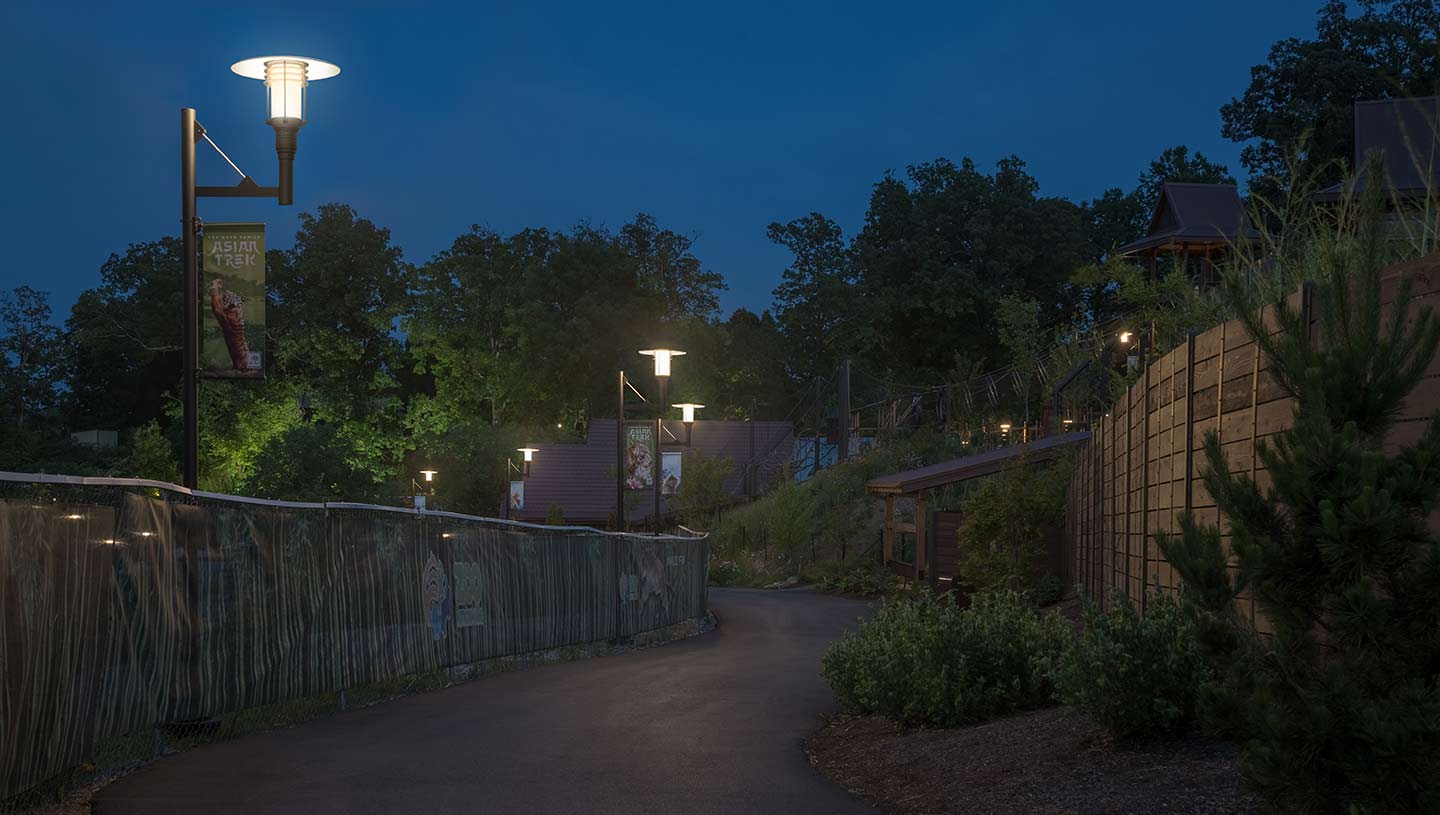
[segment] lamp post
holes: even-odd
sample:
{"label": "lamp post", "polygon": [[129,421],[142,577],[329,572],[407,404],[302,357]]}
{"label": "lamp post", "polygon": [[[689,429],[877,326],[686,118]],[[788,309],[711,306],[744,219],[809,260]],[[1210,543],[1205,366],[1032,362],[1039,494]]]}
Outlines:
{"label": "lamp post", "polygon": [[416,509],[422,509],[426,508],[426,495],[433,496],[434,492],[434,484],[438,471],[434,469],[423,469],[419,471],[424,481],[428,485],[428,493],[426,492],[427,487],[422,487],[412,476],[412,488],[414,491],[414,504]]}
{"label": "lamp post", "polygon": [[[663,431],[663,406],[668,398],[672,359],[687,352],[663,347],[640,350],[641,355],[652,357],[660,396],[657,402],[655,425],[655,446],[653,459],[654,521],[657,532],[660,521],[660,435]],[[616,497],[615,506],[617,531],[623,531],[625,524],[625,512],[624,503],[626,448],[625,440],[626,388],[630,387],[642,401],[647,401],[631,384],[622,368],[618,373],[617,389],[617,444]]]}
{"label": "lamp post", "polygon": [[691,445],[693,425],[695,421],[695,414],[696,410],[704,408],[704,404],[692,403],[687,402],[672,405],[671,407],[682,409],[682,422],[685,428],[686,434],[685,445],[688,449]]}
{"label": "lamp post", "polygon": [[503,518],[510,519],[514,492],[510,489],[512,473],[518,473],[522,481],[530,475],[531,465],[535,453],[539,452],[539,448],[530,446],[516,448],[522,457],[521,465],[516,465],[513,457],[507,457],[506,464],[506,497],[504,503]]}
{"label": "lamp post", "polygon": [[182,108],[180,137],[182,217],[183,301],[182,355],[183,453],[182,479],[185,487],[196,488],[198,479],[198,453],[199,279],[197,237],[203,226],[197,212],[197,197],[252,198],[276,198],[280,206],[293,204],[293,161],[297,149],[299,129],[306,123],[305,103],[307,83],[336,76],[340,70],[336,65],[307,57],[273,56],[243,60],[232,65],[230,70],[241,76],[265,81],[267,122],[275,130],[278,165],[278,186],[262,187],[241,171],[242,180],[233,187],[200,186],[196,184],[196,145],[203,138],[214,146],[192,107]]}

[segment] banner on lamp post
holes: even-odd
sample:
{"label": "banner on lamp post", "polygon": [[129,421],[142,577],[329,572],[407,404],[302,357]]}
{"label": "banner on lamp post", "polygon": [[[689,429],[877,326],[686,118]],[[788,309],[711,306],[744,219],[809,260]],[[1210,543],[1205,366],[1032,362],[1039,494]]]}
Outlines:
{"label": "banner on lamp post", "polygon": [[205,376],[227,378],[260,378],[264,376],[264,352],[266,308],[266,272],[264,223],[210,223],[205,225],[202,246],[202,318],[200,366]]}
{"label": "banner on lamp post", "polygon": [[631,490],[641,490],[653,487],[655,482],[655,429],[653,423],[631,423],[626,425],[625,476],[625,488]]}
{"label": "banner on lamp post", "polygon": [[524,491],[524,480],[510,481],[509,496],[509,508],[512,510],[522,510],[525,508]]}
{"label": "banner on lamp post", "polygon": [[679,493],[682,479],[683,459],[683,452],[663,452],[662,457],[662,495],[669,496],[675,496]]}

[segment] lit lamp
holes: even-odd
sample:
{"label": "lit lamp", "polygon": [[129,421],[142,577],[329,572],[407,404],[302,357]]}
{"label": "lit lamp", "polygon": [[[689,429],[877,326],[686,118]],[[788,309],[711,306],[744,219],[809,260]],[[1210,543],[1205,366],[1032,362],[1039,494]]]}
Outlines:
{"label": "lit lamp", "polygon": [[686,352],[672,349],[655,348],[638,351],[640,354],[653,357],[654,363],[654,372],[660,387],[660,400],[662,404],[667,400],[669,387],[669,380],[671,373],[671,364],[672,358],[685,355]]}
{"label": "lit lamp", "polygon": [[438,476],[438,471],[431,469],[425,469],[420,471],[425,482],[429,483],[434,481],[437,474]]}
{"label": "lit lamp", "polygon": [[522,470],[522,477],[527,477],[529,476],[534,454],[540,450],[538,448],[530,447],[521,447],[516,450],[522,454],[523,469]]}
{"label": "lit lamp", "polygon": [[1118,338],[1120,343],[1125,344],[1129,344],[1133,336],[1132,332],[1126,331],[1121,331]]}
{"label": "lit lamp", "polygon": [[682,421],[685,427],[686,433],[686,447],[690,446],[693,426],[695,419],[695,411],[704,407],[704,404],[691,403],[688,402],[671,405],[682,410]]}
{"label": "lit lamp", "polygon": [[1011,428],[1011,423],[1001,423],[999,426],[1002,432],[1008,434]]}
{"label": "lit lamp", "polygon": [[336,65],[307,57],[287,56],[267,56],[243,60],[232,65],[230,70],[241,76],[265,81],[267,122],[275,130],[277,157],[279,161],[279,203],[285,205],[292,204],[293,174],[293,161],[298,145],[298,131],[305,123],[305,100],[308,83],[337,76],[340,70]]}

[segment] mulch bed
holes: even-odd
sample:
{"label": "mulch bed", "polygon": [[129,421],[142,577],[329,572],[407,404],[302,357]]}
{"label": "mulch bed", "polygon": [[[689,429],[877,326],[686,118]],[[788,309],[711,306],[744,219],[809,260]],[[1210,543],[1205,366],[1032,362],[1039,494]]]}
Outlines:
{"label": "mulch bed", "polygon": [[805,744],[811,762],[821,773],[881,810],[888,813],[1040,814],[1159,813],[1258,813],[1258,802],[1241,790],[1234,747],[1197,735],[1174,740],[1118,745],[1083,714],[1071,708],[1058,707],[1013,716],[967,728],[948,730],[910,730],[878,717],[835,715]]}

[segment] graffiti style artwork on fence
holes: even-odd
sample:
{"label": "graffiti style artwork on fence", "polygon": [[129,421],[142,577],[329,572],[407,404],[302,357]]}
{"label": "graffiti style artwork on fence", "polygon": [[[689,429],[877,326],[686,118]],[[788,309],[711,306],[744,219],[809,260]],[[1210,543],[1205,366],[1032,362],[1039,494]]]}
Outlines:
{"label": "graffiti style artwork on fence", "polygon": [[0,474],[0,801],[92,758],[97,742],[178,722],[208,720],[246,709],[498,657],[621,638],[702,616],[705,610],[708,543],[702,538],[627,536],[578,527],[541,527],[455,515],[359,505],[265,502],[199,493],[153,482]]}
{"label": "graffiti style artwork on fence", "polygon": [[[1264,490],[1270,479],[1255,451],[1256,444],[1292,425],[1294,405],[1268,372],[1269,364],[1241,322],[1235,319],[1195,336],[1144,368],[1139,378],[1092,429],[1092,439],[1082,448],[1069,489],[1066,528],[1074,579],[1088,594],[1102,601],[1115,588],[1142,604],[1146,588],[1179,589],[1179,578],[1157,547],[1155,532],[1179,533],[1181,513],[1190,509],[1201,522],[1218,525],[1228,548],[1228,529],[1200,476],[1205,435],[1217,429],[1232,472],[1248,474]],[[1417,440],[1440,403],[1440,362],[1438,358],[1407,402],[1403,416],[1392,432],[1391,443],[1410,444]],[[1412,308],[1440,308],[1440,260],[1431,258],[1400,266],[1387,277],[1385,298],[1391,296],[1400,273],[1413,275]],[[1289,304],[1311,314],[1314,290],[1305,286],[1290,296]],[[1264,619],[1254,619],[1254,601],[1243,594],[1239,602],[1261,630],[1267,629]]]}

